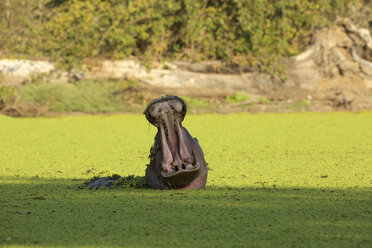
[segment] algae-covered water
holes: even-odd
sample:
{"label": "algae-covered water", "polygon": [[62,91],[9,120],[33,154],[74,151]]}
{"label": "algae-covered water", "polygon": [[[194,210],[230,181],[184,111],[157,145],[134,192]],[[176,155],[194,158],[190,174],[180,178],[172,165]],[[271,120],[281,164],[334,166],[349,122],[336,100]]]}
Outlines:
{"label": "algae-covered water", "polygon": [[86,116],[29,119],[0,116],[0,247],[38,246],[43,247],[292,247],[372,247],[372,113],[297,113],[293,114],[265,114],[187,115],[183,125],[198,139],[209,165],[207,189],[198,191],[160,191],[148,189],[77,190],[84,180],[93,176],[114,174],[143,176],[156,129],[148,124],[142,115]]}

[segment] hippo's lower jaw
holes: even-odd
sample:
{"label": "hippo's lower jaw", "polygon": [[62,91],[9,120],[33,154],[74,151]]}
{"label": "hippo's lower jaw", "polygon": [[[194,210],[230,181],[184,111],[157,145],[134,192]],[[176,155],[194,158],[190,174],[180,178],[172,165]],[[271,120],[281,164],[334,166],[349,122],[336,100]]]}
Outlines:
{"label": "hippo's lower jaw", "polygon": [[177,170],[174,170],[166,172],[162,171],[161,174],[164,178],[167,178],[175,176],[179,176],[184,174],[188,174],[198,172],[200,170],[200,166],[198,162],[193,168],[189,168],[189,167],[182,168],[176,171]]}
{"label": "hippo's lower jaw", "polygon": [[163,178],[164,181],[169,185],[177,185],[177,187],[181,187],[186,185],[196,178],[199,174],[200,168],[200,166],[198,162],[197,165],[193,168],[187,168],[176,171],[172,171],[166,173],[162,171],[161,174]]}

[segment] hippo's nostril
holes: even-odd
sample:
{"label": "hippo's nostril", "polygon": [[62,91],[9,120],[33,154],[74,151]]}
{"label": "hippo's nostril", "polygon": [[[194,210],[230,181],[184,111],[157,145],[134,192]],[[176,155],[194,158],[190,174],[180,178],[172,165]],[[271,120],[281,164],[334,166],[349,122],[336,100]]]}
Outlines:
{"label": "hippo's nostril", "polygon": [[175,167],[175,171],[178,171],[179,169],[177,164]]}
{"label": "hippo's nostril", "polygon": [[186,169],[186,165],[184,164],[182,164],[182,169]]}

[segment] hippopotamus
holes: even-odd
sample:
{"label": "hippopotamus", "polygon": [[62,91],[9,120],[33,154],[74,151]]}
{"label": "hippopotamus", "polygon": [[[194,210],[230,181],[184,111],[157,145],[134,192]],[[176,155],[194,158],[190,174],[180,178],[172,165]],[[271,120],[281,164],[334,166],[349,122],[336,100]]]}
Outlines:
{"label": "hippopotamus", "polygon": [[[167,96],[152,101],[145,110],[144,113],[148,121],[158,129],[154,143],[150,150],[150,162],[147,166],[145,176],[146,186],[153,189],[204,189],[206,185],[208,168],[202,150],[196,138],[192,137],[185,127],[181,124],[185,117],[187,110],[187,106],[185,102],[182,98],[175,96]],[[110,188],[119,186],[134,187],[143,186],[142,179],[134,176],[122,177],[118,175],[114,175],[109,177],[94,178],[83,185],[82,188],[98,189],[103,186]]]}
{"label": "hippopotamus", "polygon": [[185,102],[182,98],[175,96],[167,96],[155,100],[150,103],[144,112],[148,121],[158,129],[154,143],[150,150],[150,162],[147,166],[146,173],[146,181],[149,187],[155,189],[204,189],[206,185],[208,171],[206,162],[204,158],[203,152],[196,138],[192,137],[185,127],[181,124],[185,117],[187,110],[187,106]]}

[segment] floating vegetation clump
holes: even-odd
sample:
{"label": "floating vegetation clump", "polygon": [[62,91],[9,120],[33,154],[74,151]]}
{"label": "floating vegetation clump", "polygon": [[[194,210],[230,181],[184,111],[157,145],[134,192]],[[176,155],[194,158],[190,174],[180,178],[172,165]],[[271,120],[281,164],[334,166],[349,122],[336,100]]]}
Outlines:
{"label": "floating vegetation clump", "polygon": [[78,187],[80,189],[88,188],[89,189],[105,189],[130,188],[135,188],[139,189],[148,188],[148,186],[144,176],[139,176],[131,175],[123,177],[117,174],[112,174],[114,175],[104,177],[96,176],[90,179],[83,183],[83,185]]}

